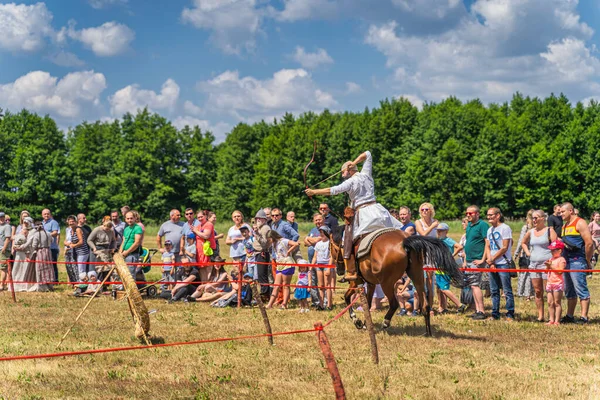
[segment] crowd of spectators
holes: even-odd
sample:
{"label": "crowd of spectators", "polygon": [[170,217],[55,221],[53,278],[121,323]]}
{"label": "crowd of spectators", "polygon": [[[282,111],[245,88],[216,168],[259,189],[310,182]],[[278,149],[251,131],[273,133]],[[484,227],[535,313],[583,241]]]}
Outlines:
{"label": "crowd of spectators", "polygon": [[[555,206],[550,217],[541,210],[529,210],[515,247],[512,231],[499,208],[493,207],[486,210],[484,220],[481,210],[474,205],[467,208],[462,223],[464,233],[458,243],[448,236],[449,225],[436,219],[434,204],[424,203],[419,207],[419,216],[413,223],[411,209],[405,206],[389,212],[401,222],[404,234],[437,237],[445,244],[458,264],[465,269],[465,281],[458,297],[451,289],[448,277],[440,273],[426,272],[426,300],[433,305],[437,296],[437,313],[447,314],[450,301],[458,314],[473,309],[472,320],[501,319],[501,303],[504,298],[505,320],[512,321],[515,317],[515,295],[535,302],[537,313],[536,320],[551,325],[576,322],[583,324],[588,322],[590,295],[587,285],[588,272],[596,258],[594,254],[600,242],[600,213],[594,213],[589,224],[578,216],[570,202]],[[312,219],[314,226],[305,238],[300,238],[295,213],[289,210],[285,216],[280,208],[262,208],[247,223],[242,212],[235,210],[231,216],[233,223],[225,235],[215,232],[216,215],[209,210],[185,209],[183,222],[180,209],[171,210],[167,221],[160,226],[156,239],[162,265],[161,296],[171,301],[226,303],[235,298],[240,277],[236,268],[226,271],[220,252],[219,239],[224,238],[229,248],[228,258],[243,265],[243,278],[257,281],[268,308],[288,308],[293,293],[300,306],[300,312],[307,312],[310,305],[321,310],[334,307],[333,288],[336,284],[336,269],[331,267],[329,238],[339,223],[327,204],[321,204]],[[117,251],[123,256],[135,280],[144,279],[140,261],[145,256],[143,243],[146,230],[139,213],[125,206],[104,217],[99,225],[92,230],[84,213],[67,216],[65,238],[61,241],[60,226],[48,209],[43,209],[40,220],[35,221],[26,209],[21,212],[18,224],[12,225],[9,217],[0,211],[0,290],[8,290],[7,261],[12,259],[12,278],[15,291],[52,291],[58,278],[57,260],[62,246],[64,253],[68,281],[78,283],[75,295],[90,294],[106,276]],[[418,315],[420,308],[410,279],[405,275],[396,285],[401,315]],[[515,262],[520,267],[516,295],[513,291],[511,273],[497,270],[515,267]],[[372,309],[377,309],[384,298],[380,287],[376,287]],[[314,264],[299,268],[296,291],[290,289],[298,264]],[[491,314],[486,314],[485,297],[491,298]],[[563,294],[567,301],[566,313],[562,315],[561,301]],[[574,318],[578,298],[581,308],[580,318]],[[301,244],[306,248],[306,258],[302,257]],[[546,271],[564,269],[570,272]],[[548,310],[548,319],[544,307],[546,302]]]}

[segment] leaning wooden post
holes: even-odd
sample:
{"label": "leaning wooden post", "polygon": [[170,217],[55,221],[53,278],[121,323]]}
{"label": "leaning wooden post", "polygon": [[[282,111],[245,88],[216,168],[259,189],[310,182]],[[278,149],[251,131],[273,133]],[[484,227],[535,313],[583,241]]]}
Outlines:
{"label": "leaning wooden post", "polygon": [[[14,288],[14,284],[12,276],[12,264],[13,260],[9,260],[7,261],[8,267],[8,275],[9,285],[11,289],[11,293],[13,302],[15,303],[17,302]],[[59,280],[57,279],[56,279],[57,281]]]}
{"label": "leaning wooden post", "polygon": [[259,292],[258,285],[256,281],[252,281],[250,286],[251,286],[254,299],[256,302],[260,310],[262,316],[266,331],[269,336],[267,336],[268,341],[270,345],[274,345],[271,326],[270,323],[267,312]]}
{"label": "leaning wooden post", "polygon": [[365,320],[370,339],[371,345],[371,350],[372,358],[374,365],[379,363],[378,349],[374,327],[370,310],[370,306],[365,295],[364,286],[359,289],[359,294],[361,301],[361,303],[364,313]]}
{"label": "leaning wooden post", "polygon": [[243,280],[242,281],[243,269],[242,262],[238,262],[238,280],[237,301],[237,308],[241,307],[242,288],[242,284]]}
{"label": "leaning wooden post", "polygon": [[320,348],[324,356],[327,368],[331,376],[335,393],[336,399],[346,399],[345,392],[339,371],[325,331],[321,322],[316,322],[314,326],[316,330],[316,334]]}

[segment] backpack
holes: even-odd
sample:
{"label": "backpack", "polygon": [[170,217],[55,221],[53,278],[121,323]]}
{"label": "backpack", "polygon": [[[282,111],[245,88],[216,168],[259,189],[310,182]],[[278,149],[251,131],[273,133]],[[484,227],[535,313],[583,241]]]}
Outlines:
{"label": "backpack", "polygon": [[253,296],[252,289],[250,285],[251,284],[245,284],[242,286],[242,290],[241,294],[242,298],[241,303],[244,306],[248,306],[252,305]]}

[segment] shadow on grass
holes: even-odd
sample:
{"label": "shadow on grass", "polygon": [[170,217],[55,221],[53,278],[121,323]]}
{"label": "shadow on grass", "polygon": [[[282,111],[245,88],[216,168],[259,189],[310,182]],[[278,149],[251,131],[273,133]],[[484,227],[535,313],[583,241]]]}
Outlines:
{"label": "shadow on grass", "polygon": [[157,336],[153,336],[149,338],[152,345],[160,344],[164,344],[165,343],[165,339],[162,337]]}
{"label": "shadow on grass", "polygon": [[[382,333],[394,336],[398,335],[399,336],[404,335],[414,337],[425,336],[425,327],[424,323],[421,325],[414,325],[392,326],[386,329],[383,329],[383,325],[379,323],[375,323],[375,328],[377,333]],[[437,325],[432,325],[432,332],[433,334],[432,339],[441,338],[449,338],[459,340],[466,340],[484,342],[488,341],[486,338],[474,335],[472,336],[458,334],[441,329]]]}

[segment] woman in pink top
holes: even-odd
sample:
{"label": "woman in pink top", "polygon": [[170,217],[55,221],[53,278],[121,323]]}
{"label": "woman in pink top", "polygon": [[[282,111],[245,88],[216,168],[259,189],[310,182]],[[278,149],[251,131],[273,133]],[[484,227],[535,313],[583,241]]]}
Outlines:
{"label": "woman in pink top", "polygon": [[[211,261],[210,256],[204,253],[204,243],[209,240],[212,251],[216,249],[216,244],[214,232],[214,227],[212,223],[208,221],[208,210],[202,210],[197,213],[197,218],[200,223],[201,224],[192,228],[192,232],[197,236],[196,245],[196,255],[198,263],[208,263]],[[200,279],[203,282],[207,282],[210,270],[208,265],[199,265]]]}
{"label": "woman in pink top", "polygon": [[552,254],[552,258],[544,263],[547,267],[547,268],[552,270],[548,275],[547,283],[546,287],[549,313],[549,321],[545,325],[558,325],[561,318],[562,310],[561,302],[564,289],[564,282],[563,273],[555,270],[562,270],[566,268],[566,261],[561,255],[564,248],[564,243],[559,240],[554,240],[548,247]]}

